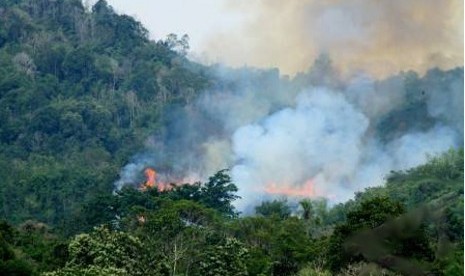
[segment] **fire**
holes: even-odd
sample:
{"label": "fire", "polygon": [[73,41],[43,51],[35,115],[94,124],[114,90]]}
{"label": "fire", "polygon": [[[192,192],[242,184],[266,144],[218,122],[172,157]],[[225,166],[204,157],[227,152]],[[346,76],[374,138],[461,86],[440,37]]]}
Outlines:
{"label": "fire", "polygon": [[141,190],[145,190],[149,188],[153,188],[155,186],[157,174],[155,170],[151,168],[146,168],[144,172],[146,179],[145,183],[142,184],[141,189]]}
{"label": "fire", "polygon": [[270,194],[284,195],[288,196],[303,197],[312,197],[317,196],[317,194],[315,190],[315,186],[313,180],[307,180],[302,186],[298,187],[287,185],[278,185],[274,183],[272,184],[267,185],[265,189],[266,192]]}
{"label": "fire", "polygon": [[158,175],[156,171],[157,170],[155,170],[151,168],[147,168],[143,171],[146,177],[146,181],[140,186],[140,190],[145,191],[148,189],[153,189],[156,185],[158,190],[160,192],[167,190],[168,186],[164,183],[156,180]]}
{"label": "fire", "polygon": [[163,175],[161,179],[170,179],[170,182],[166,181],[160,179],[159,175],[155,169],[149,167],[144,170],[145,178],[146,176],[146,181],[140,184],[139,190],[144,191],[148,189],[152,189],[156,186],[157,190],[160,192],[171,190],[174,186],[178,186],[183,185],[187,183],[194,183],[198,181],[198,179],[194,177],[190,177],[178,178],[170,176]]}
{"label": "fire", "polygon": [[170,189],[172,187],[170,185],[164,182],[158,180],[158,175],[156,171],[152,168],[149,167],[144,170],[145,178],[146,176],[146,181],[142,184],[141,184],[139,189],[143,191],[154,188],[156,186],[158,191],[161,192],[165,191]]}

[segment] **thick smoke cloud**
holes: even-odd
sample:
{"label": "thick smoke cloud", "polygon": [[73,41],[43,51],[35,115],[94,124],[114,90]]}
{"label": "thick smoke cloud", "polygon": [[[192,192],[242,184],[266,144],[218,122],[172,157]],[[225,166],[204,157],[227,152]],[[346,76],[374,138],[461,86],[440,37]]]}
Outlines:
{"label": "thick smoke cloud", "polygon": [[347,177],[352,176],[356,171],[361,158],[362,138],[368,127],[369,121],[363,114],[346,101],[343,95],[323,88],[316,88],[298,94],[296,107],[284,109],[272,114],[259,123],[245,126],[238,129],[233,136],[233,151],[237,160],[232,170],[233,177],[242,187],[243,198],[247,198],[249,191],[263,191],[270,187],[279,191],[305,188],[308,181],[312,181],[314,186],[311,196],[335,196],[339,191],[334,184],[342,184],[348,181]]}
{"label": "thick smoke cloud", "polygon": [[463,67],[447,71],[441,70],[463,65],[463,2],[456,0],[405,1],[401,0],[340,0],[320,1],[314,0],[256,1],[232,1],[229,8],[249,12],[249,21],[239,31],[214,37],[208,44],[209,53],[215,53],[228,63],[237,65],[250,64],[268,68],[277,66],[286,74],[306,70],[310,61],[315,60],[310,69],[291,78],[281,75],[277,68],[263,70],[246,67],[236,69],[220,66],[210,66],[214,87],[204,92],[186,106],[167,107],[162,125],[147,141],[146,150],[136,156],[122,169],[120,180],[115,183],[117,190],[125,185],[136,185],[143,181],[143,169],[148,166],[156,168],[162,181],[182,183],[205,179],[221,169],[228,167],[243,199],[236,204],[240,210],[246,210],[261,199],[277,196],[324,196],[335,202],[346,200],[365,187],[381,185],[386,174],[393,170],[403,170],[425,162],[427,157],[463,145]]}
{"label": "thick smoke cloud", "polygon": [[375,1],[369,0],[332,0],[328,1],[312,0],[263,0],[241,1],[231,0],[228,8],[247,15],[249,19],[235,32],[214,35],[204,46],[206,54],[213,60],[236,66],[249,65],[263,67],[279,67],[285,74],[293,74],[307,69],[308,64],[321,52],[328,52],[345,75],[361,70],[368,72],[372,75],[385,77],[401,70],[414,70],[423,74],[427,69],[437,66],[444,70],[463,65],[463,0],[424,0],[420,1],[386,0]]}
{"label": "thick smoke cloud", "polygon": [[[369,126],[381,120],[382,116],[397,109],[405,103],[407,94],[401,84],[392,84],[403,79],[396,76],[380,83],[368,83],[366,79],[351,81],[346,90],[336,92],[326,88],[310,88],[296,97],[296,107],[283,109],[266,117],[257,123],[241,127],[233,135],[233,153],[235,157],[235,164],[232,170],[233,179],[240,184],[243,198],[257,198],[265,193],[262,192],[291,195],[322,196],[338,202],[351,198],[354,192],[370,186],[382,185],[384,176],[390,171],[406,169],[420,164],[426,161],[428,155],[435,155],[462,144],[463,138],[463,125],[447,124],[447,120],[435,120],[429,128],[421,130],[414,123],[410,128],[398,130],[394,138],[388,141],[381,139],[383,129],[373,130],[374,126]],[[432,102],[435,93],[442,93],[442,97],[448,98],[456,94],[463,94],[463,84],[456,86],[461,78],[457,75],[456,81],[431,91],[432,97],[426,99],[428,106],[443,104],[438,109],[451,108],[451,113],[463,118],[463,101],[455,106],[449,101]],[[247,199],[240,208],[246,209],[250,203]],[[309,182],[312,186],[310,191],[306,186]],[[430,117],[439,116],[434,113],[429,113]],[[433,79],[439,76],[429,76]]]}
{"label": "thick smoke cloud", "polygon": [[204,92],[192,103],[185,107],[170,108],[163,128],[148,139],[146,152],[138,155],[121,171],[121,178],[116,184],[117,189],[126,184],[133,185],[140,183],[143,169],[147,166],[156,167],[163,181],[186,182],[204,180],[220,169],[229,168],[234,182],[238,185],[240,195],[244,198],[236,204],[240,210],[247,210],[261,199],[284,196],[328,197],[333,203],[350,199],[355,192],[370,186],[381,185],[385,176],[392,170],[402,170],[424,163],[429,155],[434,155],[463,144],[463,68],[446,71],[432,69],[422,77],[412,72],[402,73],[379,80],[362,73],[348,80],[341,80],[328,57],[323,54],[314,64],[308,73],[299,75],[291,80],[282,77],[277,70],[272,70],[213,68],[217,86]]}

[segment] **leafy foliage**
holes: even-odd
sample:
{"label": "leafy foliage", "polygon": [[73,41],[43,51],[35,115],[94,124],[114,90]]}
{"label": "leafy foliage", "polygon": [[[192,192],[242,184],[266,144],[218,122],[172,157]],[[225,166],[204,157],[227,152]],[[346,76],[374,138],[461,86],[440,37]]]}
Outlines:
{"label": "leafy foliage", "polygon": [[89,234],[78,234],[69,244],[69,260],[64,268],[45,275],[144,275],[143,268],[138,259],[143,251],[143,245],[137,238],[122,232],[113,232],[105,227],[99,227]]}
{"label": "leafy foliage", "polygon": [[[6,0],[0,2],[0,216],[8,222],[0,222],[0,270],[2,275],[320,275],[375,273],[379,275],[412,275],[430,273],[437,275],[458,275],[463,272],[463,150],[453,150],[431,158],[427,163],[409,170],[389,173],[384,186],[371,188],[356,194],[353,200],[333,206],[325,199],[303,199],[298,210],[284,199],[263,202],[256,207],[256,216],[240,216],[234,206],[238,190],[225,169],[216,173],[207,182],[173,186],[171,190],[161,192],[155,189],[141,191],[127,186],[113,195],[113,184],[122,165],[126,163],[132,154],[143,147],[145,137],[152,132],[172,137],[168,124],[172,116],[190,116],[185,111],[174,112],[191,103],[202,90],[212,87],[231,89],[239,87],[248,92],[256,89],[256,84],[245,76],[252,76],[259,82],[269,83],[269,90],[274,91],[282,85],[277,70],[260,71],[245,68],[228,72],[229,79],[218,81],[208,68],[186,59],[189,37],[170,34],[165,40],[151,41],[145,28],[131,17],[117,14],[104,0],[99,0],[90,10],[79,0]],[[390,141],[408,129],[426,130],[435,122],[454,122],[461,119],[446,115],[433,119],[428,111],[427,97],[441,97],[428,94],[428,86],[451,89],[452,79],[463,74],[463,68],[447,71],[431,70],[422,79],[414,72],[400,73],[408,100],[396,109],[377,118],[372,129],[382,141]],[[310,84],[337,88],[341,85],[327,55],[321,55],[308,73],[296,76],[292,82],[285,82],[293,93]],[[177,136],[172,143],[186,138]],[[166,162],[178,162],[173,156]],[[432,73],[440,78],[428,78]]]}
{"label": "leafy foliage", "polygon": [[377,197],[366,201],[363,201],[359,207],[347,215],[347,222],[344,224],[336,227],[330,241],[328,250],[329,260],[329,265],[333,271],[336,271],[347,264],[352,262],[361,260],[361,256],[353,256],[347,253],[347,250],[344,245],[348,238],[356,232],[366,228],[371,229],[379,226],[389,219],[395,218],[404,212],[403,206],[386,198]]}
{"label": "leafy foliage", "polygon": [[[438,275],[451,275],[463,269],[462,240],[456,231],[464,220],[458,212],[463,206],[459,185],[442,187],[427,195],[431,200],[402,203],[393,199],[402,182],[393,188],[393,181],[413,179],[422,183],[421,178],[429,178],[438,174],[445,179],[460,179],[463,175],[458,168],[456,173],[447,172],[447,167],[454,171],[463,157],[451,151],[407,172],[392,173],[385,187],[371,188],[357,195],[355,200],[330,208],[323,199],[306,199],[301,202],[302,212],[283,214],[282,210],[291,210],[285,201],[268,202],[259,206],[273,207],[275,203],[279,208],[265,208],[256,216],[237,217],[229,213],[234,195],[235,187],[224,171],[219,172],[206,183],[182,186],[163,192],[153,189],[143,191],[127,188],[110,197],[105,197],[89,206],[89,210],[101,211],[102,219],[96,222],[106,224],[90,232],[74,236],[67,245],[51,233],[47,225],[31,221],[25,223],[16,229],[5,223],[0,225],[2,241],[2,267],[7,271],[17,271],[27,276],[35,271],[49,271],[45,275],[291,275],[326,275],[338,273],[342,275],[357,275],[361,273],[376,273],[382,275],[422,275],[429,272]],[[214,203],[219,201],[205,200],[213,195],[229,199],[226,205]],[[440,192],[443,187],[449,192]],[[444,199],[449,200],[444,208]],[[95,212],[91,217],[99,217]]]}
{"label": "leafy foliage", "polygon": [[291,214],[291,210],[286,201],[284,200],[274,200],[272,201],[266,201],[261,203],[261,205],[255,207],[255,211],[257,215],[260,215],[266,217],[276,217],[281,219],[285,219],[289,217]]}
{"label": "leafy foliage", "polygon": [[224,244],[220,244],[212,248],[205,253],[200,264],[200,275],[229,275],[233,276],[238,275],[248,275],[246,266],[244,260],[247,254],[247,249],[240,242],[233,238],[227,238],[224,242]]}
{"label": "leafy foliage", "polygon": [[84,221],[79,224],[70,223],[84,218],[81,207],[85,204],[94,200],[103,194],[110,195],[119,169],[137,149],[142,147],[144,137],[160,128],[165,108],[175,103],[186,103],[199,91],[208,86],[208,77],[204,67],[190,62],[179,51],[180,44],[183,51],[188,50],[188,37],[182,37],[179,41],[173,37],[156,42],[149,40],[147,30],[138,22],[126,15],[118,15],[104,0],[98,1],[89,11],[79,0],[42,1],[23,0],[19,1],[2,1],[0,21],[0,146],[0,175],[2,179],[0,217],[17,224],[33,218],[59,228],[66,236],[90,229],[93,224]]}

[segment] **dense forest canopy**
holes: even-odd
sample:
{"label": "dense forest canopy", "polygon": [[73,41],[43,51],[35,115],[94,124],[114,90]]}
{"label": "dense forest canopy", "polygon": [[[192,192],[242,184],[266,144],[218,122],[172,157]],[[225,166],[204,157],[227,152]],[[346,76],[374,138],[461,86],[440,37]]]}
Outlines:
{"label": "dense forest canopy", "polygon": [[[463,270],[463,124],[463,67],[446,71],[432,69],[422,76],[410,71],[381,80],[368,80],[362,76],[355,81],[348,81],[339,76],[328,55],[321,55],[307,71],[290,78],[281,76],[277,69],[229,68],[219,65],[205,66],[187,59],[188,36],[171,35],[158,41],[150,40],[146,29],[132,17],[118,14],[103,0],[87,8],[80,0],[5,0],[0,2],[0,219],[0,272],[4,275],[358,275],[371,272],[377,275],[459,275]],[[288,132],[288,115],[296,121],[309,110],[333,112],[335,117],[325,117],[323,121],[334,122],[333,127],[303,128],[302,137],[311,133],[325,138],[314,142],[322,143],[361,129],[357,138],[371,146],[362,147],[360,159],[348,158],[352,152],[343,150],[351,141],[327,154],[320,153],[321,143],[305,150],[318,154],[323,163],[316,173],[309,170],[298,171],[295,160],[280,160],[280,171],[269,171],[273,166],[261,168],[270,176],[289,175],[293,185],[285,188],[262,184],[258,199],[244,184],[248,178],[237,178],[239,169],[250,170],[250,164],[258,160],[252,149],[277,141],[267,134]],[[333,173],[334,189],[319,193],[298,184],[321,172],[336,171],[328,162],[353,162],[359,164],[340,175]],[[140,189],[146,167],[155,166],[167,188],[148,187]],[[440,136],[440,141],[431,145],[435,149],[452,149],[424,161],[424,150]],[[239,139],[251,129],[262,129],[264,134],[246,145]],[[373,168],[369,164],[377,164],[385,177],[382,182],[364,178]],[[339,201],[323,197],[342,187],[347,187]],[[307,160],[300,153],[293,155],[284,151],[286,157]],[[241,162],[228,160],[233,149]],[[301,93],[310,87],[324,87],[319,90]],[[337,124],[342,115],[353,119]],[[319,123],[317,113],[311,113],[314,124]],[[169,185],[176,180],[190,185]]]}

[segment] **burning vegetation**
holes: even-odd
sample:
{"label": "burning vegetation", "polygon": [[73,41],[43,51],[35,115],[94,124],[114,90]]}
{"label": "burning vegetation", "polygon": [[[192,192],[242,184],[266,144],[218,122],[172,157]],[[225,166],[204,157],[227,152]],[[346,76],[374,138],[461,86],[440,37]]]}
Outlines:
{"label": "burning vegetation", "polygon": [[154,169],[149,167],[144,170],[144,173],[146,178],[145,182],[140,185],[139,188],[141,191],[145,191],[149,189],[152,189],[156,187],[159,192],[162,192],[169,189],[169,185],[157,179],[158,177],[157,171]]}
{"label": "burning vegetation", "polygon": [[275,183],[270,184],[265,187],[265,192],[269,194],[289,196],[296,197],[315,197],[319,194],[315,191],[315,186],[313,180],[307,180],[302,186],[298,187],[294,187],[290,185],[279,185]]}
{"label": "burning vegetation", "polygon": [[150,168],[146,168],[144,171],[144,173],[146,177],[146,181],[142,184],[141,183],[140,190],[144,191],[155,186],[156,182],[157,173],[154,169]]}
{"label": "burning vegetation", "polygon": [[[144,171],[144,173],[146,180],[142,183],[139,186],[139,190],[144,191],[155,188],[156,187],[159,192],[167,191],[171,189],[172,189],[173,186],[178,186],[188,182],[184,181],[187,179],[178,180],[171,178],[170,182],[166,181],[162,180],[162,179],[155,169],[151,168],[152,167],[147,167]],[[166,177],[162,178],[166,180]]]}
{"label": "burning vegetation", "polygon": [[149,167],[144,170],[144,174],[146,178],[145,182],[144,182],[139,186],[139,190],[144,191],[155,188],[156,187],[159,192],[162,192],[168,190],[170,186],[166,183],[159,180],[157,171],[154,169]]}

